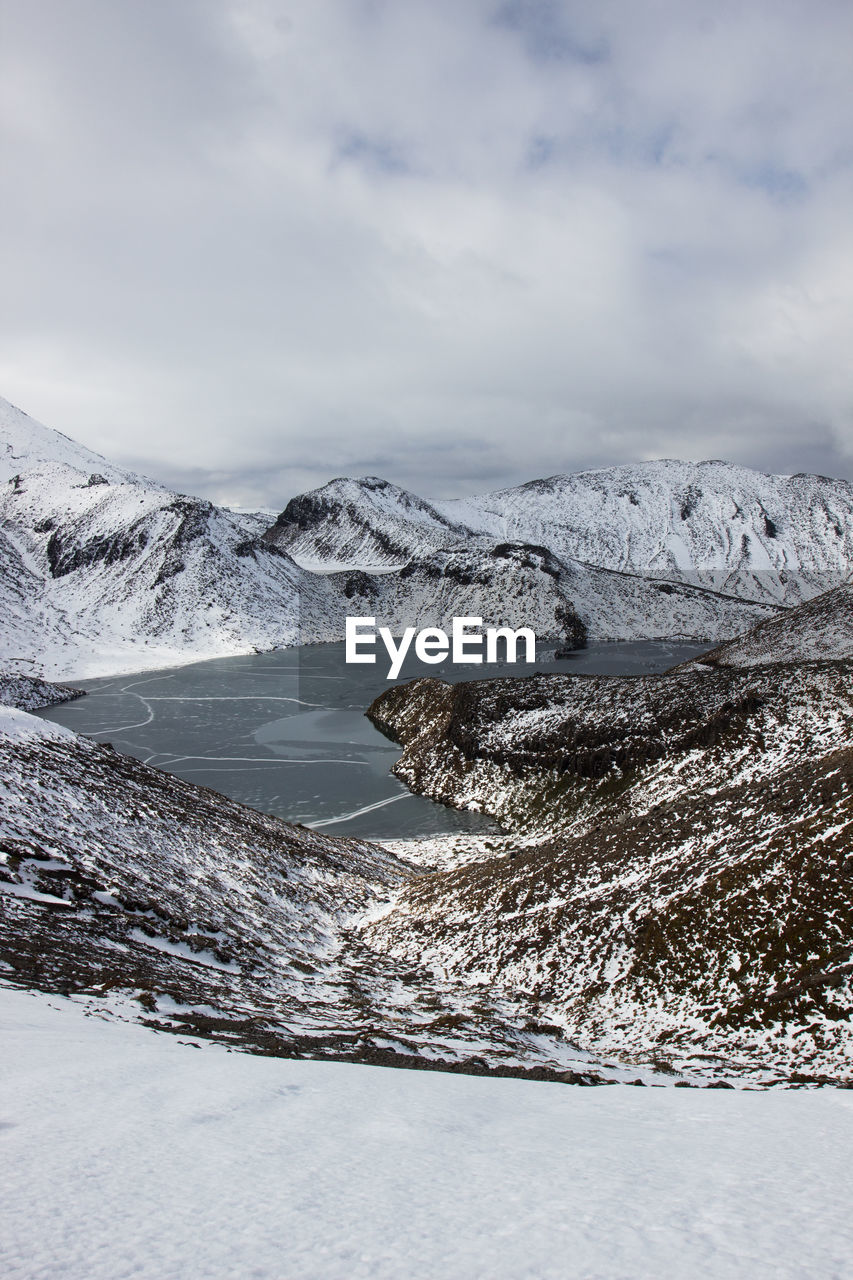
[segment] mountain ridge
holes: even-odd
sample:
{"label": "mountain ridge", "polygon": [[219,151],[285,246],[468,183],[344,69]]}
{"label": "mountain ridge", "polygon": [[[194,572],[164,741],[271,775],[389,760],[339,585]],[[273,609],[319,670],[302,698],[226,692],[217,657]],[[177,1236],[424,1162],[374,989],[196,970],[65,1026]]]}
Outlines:
{"label": "mountain ridge", "polygon": [[505,541],[545,546],[563,562],[692,582],[753,599],[793,604],[830,586],[846,574],[853,554],[853,487],[846,481],[802,473],[776,475],[717,460],[695,463],[667,459],[557,475],[473,497],[428,502],[406,490],[374,478],[334,480],[293,500],[265,535],[306,564],[334,562],[338,568],[378,569],[415,552],[425,539],[430,547],[452,547],[447,535],[458,532],[474,543]]}
{"label": "mountain ridge", "polygon": [[[477,498],[430,502],[377,477],[340,479],[290,500],[274,523],[173,491],[112,464],[0,401],[0,662],[59,679],[144,670],[215,657],[342,639],[347,615],[372,616],[398,636],[406,626],[448,628],[453,616],[481,616],[485,626],[530,626],[540,638],[568,648],[589,641],[674,637],[721,642],[847,576],[853,524],[853,489],[844,482],[811,477],[772,477],[730,464],[651,463],[550,478]],[[741,489],[724,499],[722,489],[736,479]]]}

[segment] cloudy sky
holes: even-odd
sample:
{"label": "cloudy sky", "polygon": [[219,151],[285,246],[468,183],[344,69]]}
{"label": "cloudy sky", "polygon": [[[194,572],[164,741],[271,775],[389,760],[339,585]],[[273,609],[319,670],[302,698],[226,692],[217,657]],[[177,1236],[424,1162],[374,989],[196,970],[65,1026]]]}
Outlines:
{"label": "cloudy sky", "polygon": [[773,471],[813,470],[853,478],[853,4],[832,0],[272,0],[0,0],[0,139],[2,143],[0,395],[84,443],[179,487],[224,501],[279,508],[291,494],[340,474],[377,474],[434,497],[476,492],[556,472],[657,457],[725,457]]}

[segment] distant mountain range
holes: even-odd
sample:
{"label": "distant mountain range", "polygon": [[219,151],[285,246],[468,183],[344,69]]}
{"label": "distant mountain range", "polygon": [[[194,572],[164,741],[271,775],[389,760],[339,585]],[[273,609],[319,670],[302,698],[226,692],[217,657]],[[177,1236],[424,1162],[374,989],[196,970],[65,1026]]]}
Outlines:
{"label": "distant mountain range", "polygon": [[453,616],[482,616],[486,625],[526,626],[556,643],[680,636],[718,641],[844,580],[850,571],[853,488],[845,482],[816,476],[771,476],[726,463],[656,462],[555,477],[477,498],[432,503],[379,479],[340,479],[290,500],[273,526],[264,515],[241,514],[165,488],[105,460],[0,400],[0,663],[59,678],[145,669],[208,657],[342,638],[347,614],[372,616],[398,633],[404,626],[446,626]]}
{"label": "distant mountain range", "polygon": [[693,463],[663,460],[550,477],[479,497],[430,503],[379,478],[340,479],[291,500],[267,537],[308,568],[397,568],[431,551],[464,545],[522,544],[546,549],[559,562],[650,578],[688,582],[747,599],[794,604],[848,575],[853,548],[853,487],[845,481],[812,475],[774,476],[722,461]]}

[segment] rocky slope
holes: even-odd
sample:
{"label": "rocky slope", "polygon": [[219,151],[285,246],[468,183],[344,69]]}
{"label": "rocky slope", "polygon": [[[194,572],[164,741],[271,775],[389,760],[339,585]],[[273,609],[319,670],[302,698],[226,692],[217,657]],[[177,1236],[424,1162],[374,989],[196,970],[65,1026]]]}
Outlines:
{"label": "rocky slope", "polygon": [[765,620],[731,641],[702,656],[702,663],[730,667],[747,667],[776,662],[811,661],[824,658],[853,658],[853,583],[847,582],[780,616]]}
{"label": "rocky slope", "polygon": [[0,670],[0,705],[8,706],[16,709],[31,711],[68,701],[81,695],[83,691],[70,686],[57,685],[41,679],[10,670]]}
{"label": "rocky slope", "polygon": [[722,786],[706,797],[691,795],[661,776],[659,790],[609,806],[601,804],[581,831],[521,848],[516,854],[413,883],[394,912],[369,930],[370,940],[401,960],[416,956],[440,973],[494,991],[521,994],[538,1003],[540,1015],[587,1049],[627,1057],[653,1058],[676,1071],[705,1060],[735,1074],[850,1082],[853,955],[850,851],[853,832],[853,750],[846,746],[817,759]]}
{"label": "rocky slope", "polygon": [[476,535],[473,528],[449,516],[443,516],[435,505],[377,476],[359,479],[339,478],[322,487],[292,498],[265,536],[268,541],[288,550],[300,564],[320,571],[362,569],[369,571],[401,568],[414,557],[422,556],[444,547],[464,544]]}
{"label": "rocky slope", "polygon": [[740,736],[769,714],[772,726],[787,724],[796,705],[801,721],[800,735],[790,741],[780,729],[779,751],[803,750],[803,759],[847,706],[849,675],[847,663],[775,664],[758,669],[715,668],[697,661],[658,675],[627,677],[546,674],[452,684],[436,679],[420,679],[387,690],[367,710],[372,722],[404,748],[393,772],[412,789],[444,803],[490,812],[513,831],[549,831],[576,821],[578,805],[612,789],[662,759],[679,760],[724,740],[734,751]]}
{"label": "rocky slope", "polygon": [[[395,772],[417,791],[452,804],[490,811],[513,833],[494,843],[497,855],[406,887],[395,910],[369,929],[370,940],[401,960],[416,954],[444,975],[539,1001],[541,1014],[587,1048],[623,1056],[650,1052],[675,1068],[704,1059],[747,1074],[769,1071],[786,1078],[850,1080],[853,1003],[853,667],[846,659],[734,666],[735,644],[729,661],[696,661],[659,676],[631,678],[539,676],[456,685],[425,679],[387,692],[370,709],[371,718],[405,746]],[[785,616],[802,648],[811,629],[827,638],[833,631],[845,653],[848,640],[839,622],[848,607],[847,593],[838,592]],[[760,628],[740,644],[751,657]]]}
{"label": "rocky slope", "polygon": [[356,925],[386,910],[393,894],[413,876],[415,869],[373,844],[327,837],[272,819],[19,711],[3,706],[0,722],[0,983],[77,996],[90,1006],[158,1028],[212,1037],[251,1051],[565,1079],[620,1078],[618,1068],[599,1071],[558,1033],[538,1023],[523,1001],[498,997],[437,978],[419,963],[401,963],[370,947]]}

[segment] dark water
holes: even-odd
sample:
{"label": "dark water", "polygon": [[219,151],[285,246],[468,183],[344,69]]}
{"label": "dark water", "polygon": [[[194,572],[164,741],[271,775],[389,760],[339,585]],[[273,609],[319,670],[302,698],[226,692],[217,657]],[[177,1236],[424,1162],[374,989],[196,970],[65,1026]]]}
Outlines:
{"label": "dark water", "polygon": [[[400,751],[363,716],[366,708],[389,684],[384,652],[375,666],[345,664],[343,642],[241,657],[211,660],[179,668],[82,682],[89,696],[38,713],[169,772],[212,788],[257,809],[336,834],[367,836],[376,839],[494,829],[491,820],[479,814],[458,812],[409,793],[389,772]],[[545,669],[566,673],[639,674],[660,671],[708,647],[657,641],[593,645],[562,660],[555,660],[553,647],[540,650],[536,665],[428,666],[411,657],[404,665],[399,681],[426,674],[455,682],[494,675],[528,675]]]}

